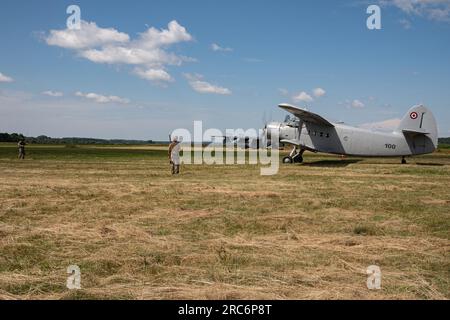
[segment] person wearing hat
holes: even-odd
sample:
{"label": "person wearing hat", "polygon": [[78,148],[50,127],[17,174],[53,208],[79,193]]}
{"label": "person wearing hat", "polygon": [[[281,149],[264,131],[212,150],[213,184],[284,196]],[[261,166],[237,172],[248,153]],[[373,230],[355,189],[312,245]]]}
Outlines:
{"label": "person wearing hat", "polygon": [[171,142],[169,146],[169,149],[168,154],[170,162],[172,166],[172,174],[179,174],[180,162],[180,156],[179,154],[181,150],[181,146],[178,137],[174,137]]}
{"label": "person wearing hat", "polygon": [[26,144],[24,139],[21,139],[18,143],[19,154],[18,158],[21,160],[24,160],[25,158],[25,146]]}

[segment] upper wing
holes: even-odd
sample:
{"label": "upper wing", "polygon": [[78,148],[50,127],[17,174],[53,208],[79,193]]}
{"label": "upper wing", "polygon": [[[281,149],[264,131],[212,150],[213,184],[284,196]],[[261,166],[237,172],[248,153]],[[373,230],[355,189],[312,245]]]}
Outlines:
{"label": "upper wing", "polygon": [[287,104],[280,104],[279,107],[291,113],[303,121],[325,126],[331,127],[335,126],[327,120],[320,116],[316,114],[306,110],[300,109],[291,105]]}

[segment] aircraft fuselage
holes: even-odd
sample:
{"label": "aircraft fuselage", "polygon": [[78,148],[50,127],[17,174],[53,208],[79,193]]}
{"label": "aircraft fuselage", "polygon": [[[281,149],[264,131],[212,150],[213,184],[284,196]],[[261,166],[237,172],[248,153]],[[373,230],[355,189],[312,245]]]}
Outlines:
{"label": "aircraft fuselage", "polygon": [[280,141],[286,140],[295,141],[297,145],[308,150],[320,152],[346,155],[382,157],[392,157],[416,155],[429,153],[434,151],[435,147],[431,139],[423,135],[406,135],[402,132],[396,132],[388,133],[373,131],[341,124],[334,124],[334,127],[326,127],[309,123],[308,125],[303,125],[300,136],[298,134],[299,127],[290,127],[285,124],[280,124]]}

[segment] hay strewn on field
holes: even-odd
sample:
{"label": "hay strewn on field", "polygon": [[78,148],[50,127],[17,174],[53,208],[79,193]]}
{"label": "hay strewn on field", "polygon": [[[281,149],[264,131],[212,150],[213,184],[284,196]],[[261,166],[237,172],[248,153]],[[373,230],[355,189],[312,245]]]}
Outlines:
{"label": "hay strewn on field", "polygon": [[[111,299],[448,299],[450,295],[450,233],[450,155],[444,151],[431,155],[410,159],[408,165],[399,165],[399,159],[370,159],[342,160],[337,157],[306,154],[304,165],[283,165],[278,176],[260,176],[258,166],[184,166],[180,176],[171,177],[164,150],[114,148],[31,148],[28,153],[31,158],[23,162],[16,160],[14,147],[1,146],[0,154],[0,299]],[[72,291],[66,288],[66,267],[72,264],[80,265],[82,290]],[[379,265],[382,271],[382,290],[367,290],[366,268],[370,265]]]}

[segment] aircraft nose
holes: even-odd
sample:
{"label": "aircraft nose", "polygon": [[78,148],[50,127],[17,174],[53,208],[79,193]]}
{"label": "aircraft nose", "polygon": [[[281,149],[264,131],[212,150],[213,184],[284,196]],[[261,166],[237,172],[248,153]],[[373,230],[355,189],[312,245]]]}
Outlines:
{"label": "aircraft nose", "polygon": [[264,129],[265,145],[268,147],[272,145],[272,143],[273,135],[276,134],[279,136],[280,127],[280,123],[276,122],[271,122],[266,125]]}

